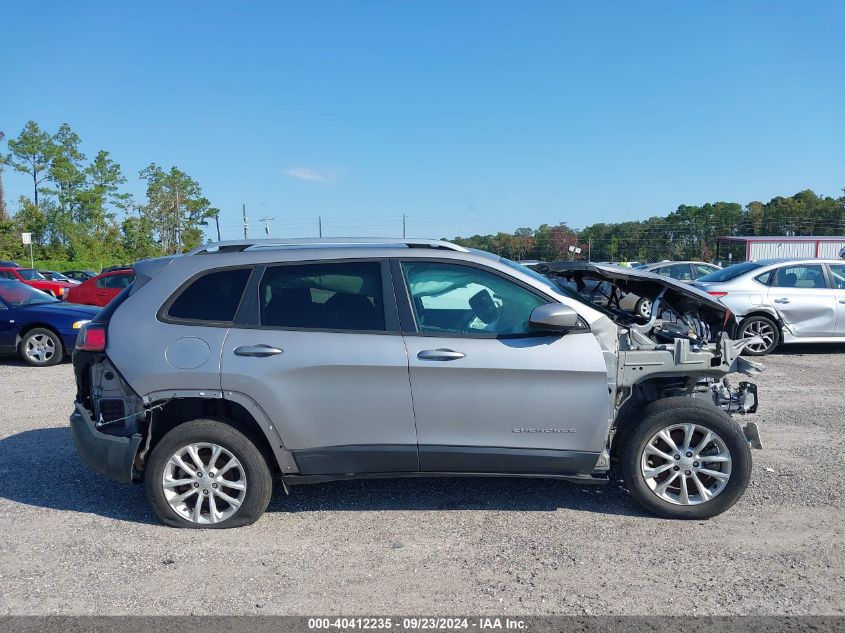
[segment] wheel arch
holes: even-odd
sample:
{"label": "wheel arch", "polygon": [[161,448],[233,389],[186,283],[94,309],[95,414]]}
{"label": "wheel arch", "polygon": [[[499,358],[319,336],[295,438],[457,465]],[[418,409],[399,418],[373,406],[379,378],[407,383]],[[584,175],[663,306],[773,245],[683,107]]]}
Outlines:
{"label": "wheel arch", "polygon": [[273,472],[293,473],[297,472],[292,456],[282,445],[272,424],[262,424],[247,407],[233,399],[219,397],[215,398],[193,397],[174,397],[160,402],[149,402],[148,409],[160,405],[160,409],[153,413],[147,452],[147,456],[168,432],[187,422],[198,419],[212,419],[231,426],[241,432],[259,449]]}
{"label": "wheel arch", "polygon": [[24,325],[19,328],[16,337],[15,346],[18,348],[27,334],[34,329],[46,329],[53,333],[57,338],[62,348],[63,356],[67,353],[62,335],[54,325],[40,322],[32,322]]}

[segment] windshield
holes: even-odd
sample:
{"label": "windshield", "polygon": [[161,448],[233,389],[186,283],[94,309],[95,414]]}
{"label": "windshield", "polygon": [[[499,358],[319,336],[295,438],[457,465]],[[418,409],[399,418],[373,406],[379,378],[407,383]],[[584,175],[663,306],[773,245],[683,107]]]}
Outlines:
{"label": "windshield", "polygon": [[8,305],[15,307],[20,307],[43,304],[54,303],[59,303],[59,300],[46,293],[26,285],[18,281],[10,280],[0,280],[0,298]]}
{"label": "windshield", "polygon": [[729,266],[698,278],[699,282],[723,282],[732,280],[749,271],[762,267],[763,264],[756,262],[746,262]]}
{"label": "windshield", "polygon": [[21,278],[22,279],[27,281],[40,280],[45,280],[45,278],[37,271],[33,269],[19,268],[16,271]]}

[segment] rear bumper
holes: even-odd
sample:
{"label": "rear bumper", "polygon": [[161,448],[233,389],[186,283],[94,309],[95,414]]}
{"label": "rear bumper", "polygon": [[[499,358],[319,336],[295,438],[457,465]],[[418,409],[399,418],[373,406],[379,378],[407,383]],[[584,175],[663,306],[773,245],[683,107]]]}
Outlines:
{"label": "rear bumper", "polygon": [[87,410],[81,404],[75,403],[75,410],[70,417],[70,428],[76,449],[82,461],[93,470],[112,479],[124,483],[131,483],[133,479],[133,464],[142,438],[140,434],[136,434],[129,437],[122,437],[105,434],[97,430]]}

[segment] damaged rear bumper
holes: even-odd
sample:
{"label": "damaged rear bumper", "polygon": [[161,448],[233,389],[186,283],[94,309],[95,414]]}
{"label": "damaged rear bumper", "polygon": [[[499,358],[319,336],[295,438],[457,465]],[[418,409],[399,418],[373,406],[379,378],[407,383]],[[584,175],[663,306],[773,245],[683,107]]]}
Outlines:
{"label": "damaged rear bumper", "polygon": [[142,437],[139,433],[126,437],[105,434],[97,430],[87,408],[76,402],[75,410],[70,417],[70,428],[76,449],[82,461],[93,470],[110,478],[123,483],[131,483],[133,479],[133,465]]}

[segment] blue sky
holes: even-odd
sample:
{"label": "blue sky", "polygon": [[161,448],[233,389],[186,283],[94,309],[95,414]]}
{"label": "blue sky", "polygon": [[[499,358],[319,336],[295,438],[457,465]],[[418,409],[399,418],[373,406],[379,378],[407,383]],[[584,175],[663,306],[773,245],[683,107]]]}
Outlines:
{"label": "blue sky", "polygon": [[[241,203],[247,204],[252,235],[260,235],[258,218],[270,215],[273,235],[314,235],[321,214],[326,235],[399,235],[405,212],[409,235],[435,237],[485,233],[563,221],[574,227],[668,213],[679,205],[721,200],[746,202],[808,189],[837,196],[845,183],[845,2],[669,2],[340,1],[304,2],[12,2],[4,8],[0,78],[0,128],[12,138],[30,118],[52,131],[65,120],[81,135],[88,156],[107,148],[129,176],[128,189],[139,197],[144,194],[136,173],[150,162],[181,167],[196,179],[221,213],[223,239],[240,236]],[[6,169],[5,183],[10,201],[29,191],[28,180]]]}

